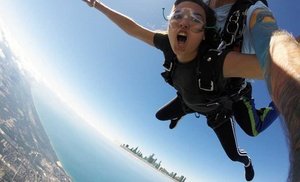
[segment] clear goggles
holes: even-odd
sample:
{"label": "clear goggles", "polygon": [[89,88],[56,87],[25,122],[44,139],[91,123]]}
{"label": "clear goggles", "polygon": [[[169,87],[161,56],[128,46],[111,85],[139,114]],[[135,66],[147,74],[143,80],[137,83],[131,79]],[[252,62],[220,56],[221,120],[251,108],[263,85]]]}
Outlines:
{"label": "clear goggles", "polygon": [[181,8],[183,9],[176,10],[170,14],[169,19],[169,24],[170,28],[175,29],[180,28],[180,25],[183,20],[187,20],[189,24],[190,30],[195,33],[198,33],[203,31],[204,30],[204,26],[205,24],[203,16],[199,13],[194,12],[192,9],[188,8]]}

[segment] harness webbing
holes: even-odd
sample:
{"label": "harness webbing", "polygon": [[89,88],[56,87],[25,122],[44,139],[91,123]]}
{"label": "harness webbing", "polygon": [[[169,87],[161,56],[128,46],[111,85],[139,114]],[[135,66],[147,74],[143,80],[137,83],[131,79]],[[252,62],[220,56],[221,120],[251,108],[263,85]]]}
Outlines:
{"label": "harness webbing", "polygon": [[223,30],[221,34],[221,42],[218,48],[219,50],[230,49],[239,49],[236,51],[240,51],[242,45],[243,37],[243,31],[246,24],[246,16],[248,8],[254,3],[253,1],[249,0],[238,0],[232,7],[230,11]]}

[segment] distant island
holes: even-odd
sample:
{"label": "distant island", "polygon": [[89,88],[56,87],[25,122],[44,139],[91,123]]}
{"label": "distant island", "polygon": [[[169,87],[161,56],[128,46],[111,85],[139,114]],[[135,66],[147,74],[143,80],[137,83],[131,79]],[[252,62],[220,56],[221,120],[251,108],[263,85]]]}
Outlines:
{"label": "distant island", "polygon": [[184,182],[186,181],[186,177],[182,175],[180,176],[175,172],[170,172],[161,165],[162,162],[157,162],[157,158],[156,160],[154,157],[155,154],[151,154],[151,155],[147,157],[148,156],[143,156],[142,152],[137,148],[139,147],[131,147],[127,144],[122,144],[119,146],[142,161],[148,164],[155,169],[160,172],[168,176],[174,180],[175,181],[180,182]]}

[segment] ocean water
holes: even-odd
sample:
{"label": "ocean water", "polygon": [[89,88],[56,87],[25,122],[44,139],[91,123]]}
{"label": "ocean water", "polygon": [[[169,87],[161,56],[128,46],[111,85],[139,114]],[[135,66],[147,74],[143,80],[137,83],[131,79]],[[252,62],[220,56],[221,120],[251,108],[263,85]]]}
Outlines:
{"label": "ocean water", "polygon": [[55,101],[55,100],[35,91],[33,92],[35,105],[42,123],[50,139],[52,145],[60,161],[67,172],[72,178],[74,182],[162,182],[173,181],[172,179],[158,172],[151,167],[133,156],[117,145],[109,143],[106,139],[92,130],[82,121],[60,103]]}

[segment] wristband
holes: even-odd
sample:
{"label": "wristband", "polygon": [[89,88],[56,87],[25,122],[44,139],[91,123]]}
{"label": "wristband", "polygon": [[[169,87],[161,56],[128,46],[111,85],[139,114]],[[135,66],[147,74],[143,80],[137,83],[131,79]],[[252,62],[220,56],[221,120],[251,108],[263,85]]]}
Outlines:
{"label": "wristband", "polygon": [[94,0],[92,4],[92,7],[95,7],[96,3],[96,0]]}

